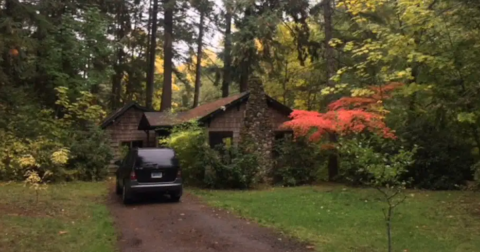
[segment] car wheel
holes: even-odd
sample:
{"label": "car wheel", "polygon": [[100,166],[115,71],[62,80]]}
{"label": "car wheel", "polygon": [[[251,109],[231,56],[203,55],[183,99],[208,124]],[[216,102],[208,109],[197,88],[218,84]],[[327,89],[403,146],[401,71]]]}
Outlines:
{"label": "car wheel", "polygon": [[123,191],[121,186],[120,185],[118,181],[118,179],[116,179],[116,190],[115,190],[117,195],[121,195]]}
{"label": "car wheel", "polygon": [[131,196],[128,191],[125,185],[125,184],[124,182],[122,193],[122,200],[123,204],[127,205],[131,203],[132,199],[131,201]]}

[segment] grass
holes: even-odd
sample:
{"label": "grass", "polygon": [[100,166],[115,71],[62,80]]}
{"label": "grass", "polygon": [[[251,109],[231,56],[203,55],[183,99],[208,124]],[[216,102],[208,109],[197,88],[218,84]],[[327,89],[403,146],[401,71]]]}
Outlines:
{"label": "grass", "polygon": [[[314,245],[318,251],[327,252],[345,252],[349,251],[364,252],[387,251],[385,224],[383,218],[382,207],[386,205],[380,201],[377,191],[369,189],[345,188],[341,186],[324,186],[318,187],[278,188],[256,191],[216,191],[196,190],[192,191],[200,196],[213,206],[229,210],[241,216],[255,221],[265,226],[276,228],[287,234]],[[480,194],[471,192],[448,192],[408,191],[405,203],[397,208],[393,222],[393,243],[394,251],[405,252],[476,252],[480,251]]]}
{"label": "grass", "polygon": [[20,184],[0,184],[0,252],[41,252],[45,251],[52,252],[61,252],[65,251],[72,252],[114,252],[116,236],[112,220],[104,203],[105,196],[107,189],[105,183],[73,183],[54,185],[50,185],[46,191],[41,191],[37,202],[34,190],[24,187]]}

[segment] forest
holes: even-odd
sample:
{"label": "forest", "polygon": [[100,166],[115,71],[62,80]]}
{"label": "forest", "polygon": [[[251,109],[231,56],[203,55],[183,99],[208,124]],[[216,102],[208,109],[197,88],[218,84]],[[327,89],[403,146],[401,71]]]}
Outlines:
{"label": "forest", "polygon": [[[285,127],[295,131],[295,139],[281,143],[269,177],[275,184],[298,185],[327,180],[345,181],[356,184],[368,184],[374,178],[383,177],[374,183],[388,184],[394,181],[416,188],[435,189],[463,189],[480,179],[480,2],[472,0],[139,0],[0,0],[0,180],[26,180],[38,186],[40,181],[99,180],[108,176],[107,165],[112,157],[107,136],[99,129],[99,123],[109,113],[132,101],[154,110],[180,112],[226,96],[248,91],[257,83],[270,96],[295,110]],[[229,168],[231,182],[203,176],[201,184],[212,187],[224,187],[216,181],[241,187],[250,185],[251,161],[246,155],[233,155],[233,150],[218,159],[223,170]],[[194,138],[189,149],[199,155],[188,166],[194,174],[197,166],[205,167],[211,153],[199,150]],[[185,137],[185,130],[198,133],[198,127],[175,129],[171,137]],[[261,82],[249,82],[255,75]],[[175,145],[175,139],[170,139],[168,144]],[[218,166],[210,164],[220,174]]]}

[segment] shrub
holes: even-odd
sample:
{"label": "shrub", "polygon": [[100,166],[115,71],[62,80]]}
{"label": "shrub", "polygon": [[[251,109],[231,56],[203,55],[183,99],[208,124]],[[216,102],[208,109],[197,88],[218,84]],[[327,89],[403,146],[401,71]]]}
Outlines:
{"label": "shrub", "polygon": [[72,176],[71,179],[86,180],[102,180],[106,178],[108,174],[108,170],[107,163],[108,165],[113,157],[112,151],[108,143],[108,139],[105,133],[99,127],[90,127],[88,130],[75,132],[70,147],[69,145],[71,156],[70,160],[68,163],[67,168]]}
{"label": "shrub", "polygon": [[377,189],[382,200],[385,204],[383,211],[385,224],[387,228],[388,252],[393,251],[392,234],[391,232],[394,209],[405,201],[406,197],[404,193],[406,183],[402,176],[413,163],[416,150],[416,146],[411,150],[407,150],[402,147],[399,147],[376,135],[372,135],[367,137],[361,136],[341,140],[338,148],[340,153],[345,153],[355,158],[356,169],[363,174],[368,174],[368,179],[362,182]]}
{"label": "shrub", "polygon": [[258,161],[256,155],[243,153],[238,147],[231,145],[232,146],[226,145],[224,146],[218,146],[214,149],[206,152],[205,160],[206,168],[204,180],[205,186],[211,188],[224,189],[229,188],[246,189],[257,183],[255,179],[258,172]]}
{"label": "shrub", "polygon": [[205,168],[202,161],[206,158],[205,153],[209,148],[207,144],[206,134],[205,134],[203,129],[194,122],[191,122],[184,125],[178,126],[173,128],[169,137],[161,140],[161,143],[175,150],[180,161],[182,172],[182,178],[186,184],[197,186],[202,186]]}
{"label": "shrub", "polygon": [[162,144],[174,149],[178,156],[182,170],[182,176],[186,184],[196,186],[212,188],[247,188],[254,184],[254,180],[257,170],[256,158],[252,155],[242,155],[238,149],[230,144],[223,147],[218,147],[214,149],[210,148],[205,130],[199,126],[194,121],[189,123],[175,127],[168,138],[162,140]]}
{"label": "shrub", "polygon": [[[405,176],[413,179],[413,186],[418,188],[439,190],[454,189],[458,189],[458,185],[463,185],[468,180],[473,179],[471,167],[475,163],[471,151],[471,147],[452,133],[447,131],[439,132],[441,131],[424,130],[421,134],[414,139],[407,141],[411,142],[414,141],[418,144],[419,148],[415,156],[415,163],[409,169]],[[430,140],[435,138],[435,141]]]}
{"label": "shrub", "polygon": [[[40,183],[60,181],[68,181],[77,179],[88,180],[97,180],[105,177],[107,164],[111,161],[110,149],[107,144],[107,139],[96,125],[104,113],[98,105],[94,105],[93,97],[88,93],[82,93],[81,97],[74,102],[70,102],[67,98],[67,91],[64,87],[57,89],[59,99],[57,104],[62,112],[60,113],[43,109],[33,103],[25,103],[27,95],[21,90],[16,90],[15,97],[15,107],[8,102],[9,97],[0,93],[0,101],[5,101],[6,106],[0,106],[0,150],[0,180],[26,180],[29,184],[33,181]],[[62,114],[61,119],[56,119],[57,114]]]}
{"label": "shrub", "polygon": [[275,155],[274,164],[271,175],[274,183],[286,186],[296,186],[306,184],[310,184],[318,180],[323,168],[324,155],[320,151],[319,145],[308,141],[304,138],[299,138],[295,140],[289,137],[275,141]]}

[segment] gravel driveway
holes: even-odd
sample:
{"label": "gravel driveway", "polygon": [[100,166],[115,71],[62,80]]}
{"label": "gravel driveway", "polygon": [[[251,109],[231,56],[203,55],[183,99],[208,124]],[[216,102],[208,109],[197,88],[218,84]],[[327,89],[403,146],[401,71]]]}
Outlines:
{"label": "gravel driveway", "polygon": [[224,211],[216,210],[206,206],[196,197],[185,193],[180,203],[170,203],[165,199],[145,199],[136,204],[129,206],[124,206],[116,195],[112,191],[109,197],[109,207],[115,219],[116,227],[119,233],[118,246],[121,252],[205,252],[209,251],[230,252],[293,252],[311,251],[305,245],[287,238],[266,228],[260,227],[245,220],[239,219]]}

